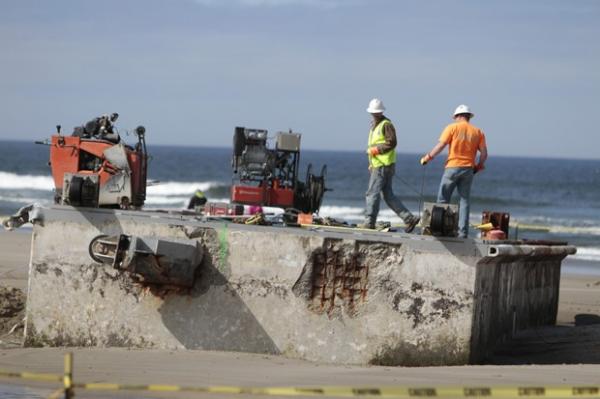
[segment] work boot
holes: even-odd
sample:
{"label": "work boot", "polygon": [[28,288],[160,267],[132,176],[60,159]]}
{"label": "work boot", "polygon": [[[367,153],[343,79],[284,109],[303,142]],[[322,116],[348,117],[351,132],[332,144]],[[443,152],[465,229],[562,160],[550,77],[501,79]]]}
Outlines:
{"label": "work boot", "polygon": [[379,231],[382,232],[386,232],[390,231],[391,227],[391,223],[389,222],[377,222],[374,228]]}
{"label": "work boot", "polygon": [[365,229],[375,229],[375,225],[374,224],[369,222],[364,222],[366,223],[363,223],[356,225],[356,228]]}
{"label": "work boot", "polygon": [[407,223],[406,221],[406,226],[404,230],[406,234],[407,233],[411,233],[415,228],[420,221],[420,218],[416,217],[412,217]]}

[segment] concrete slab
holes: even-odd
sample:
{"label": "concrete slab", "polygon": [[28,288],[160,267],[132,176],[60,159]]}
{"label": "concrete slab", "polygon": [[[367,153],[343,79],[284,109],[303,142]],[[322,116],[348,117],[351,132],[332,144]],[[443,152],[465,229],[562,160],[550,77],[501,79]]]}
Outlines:
{"label": "concrete slab", "polygon": [[[555,323],[561,260],[576,249],[569,246],[494,245],[476,240],[447,239],[392,233],[317,230],[277,227],[249,226],[220,222],[201,222],[189,216],[55,206],[41,210],[42,219],[34,225],[29,281],[25,341],[28,346],[111,346],[202,349],[276,354],[329,363],[398,365],[448,365],[480,362],[496,344],[514,331],[528,327]],[[197,241],[205,253],[193,289],[186,291],[140,284],[131,275],[92,260],[87,250],[92,239],[101,233]]]}

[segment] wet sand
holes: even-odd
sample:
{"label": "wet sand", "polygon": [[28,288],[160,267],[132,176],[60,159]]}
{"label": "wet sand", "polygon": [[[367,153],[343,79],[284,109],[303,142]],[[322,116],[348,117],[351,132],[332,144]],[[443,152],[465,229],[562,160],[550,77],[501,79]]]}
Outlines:
{"label": "wet sand", "polygon": [[[600,373],[600,324],[583,325],[600,321],[600,276],[579,275],[563,275],[561,283],[558,325],[521,333],[499,350],[487,366],[433,367],[419,368],[327,365],[274,356],[226,352],[107,349],[78,348],[73,350],[75,354],[75,379],[82,382],[151,383],[177,384],[191,386],[216,385],[272,386],[295,385],[301,386],[328,385],[410,385],[414,386],[472,384],[514,385],[599,384]],[[31,230],[0,232],[0,285],[16,287],[26,291]],[[0,346],[0,369],[4,370],[61,373],[65,348],[8,348]]]}
{"label": "wet sand", "polygon": [[25,291],[27,287],[28,271],[28,264],[30,255],[31,239],[31,229],[22,229],[9,232],[0,229],[0,285],[18,288]]}
{"label": "wet sand", "polygon": [[558,313],[557,324],[573,325],[577,321],[578,323],[585,323],[583,315],[590,315],[589,319],[594,319],[594,315],[599,318],[597,322],[600,322],[600,276],[571,275],[561,276],[561,282]]}

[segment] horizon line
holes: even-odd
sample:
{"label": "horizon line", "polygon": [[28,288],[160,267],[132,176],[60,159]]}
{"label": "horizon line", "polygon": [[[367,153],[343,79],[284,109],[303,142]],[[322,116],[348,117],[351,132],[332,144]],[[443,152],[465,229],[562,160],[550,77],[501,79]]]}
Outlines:
{"label": "horizon line", "polygon": [[[566,157],[542,155],[508,155],[500,153],[496,154],[492,154],[493,157],[506,158],[541,159],[550,160],[562,160],[585,161],[600,161],[598,158],[589,158],[585,157],[581,158]],[[192,144],[177,144],[147,143],[148,147],[153,146],[164,147],[187,148],[200,148],[226,150],[232,150],[231,147],[225,146],[212,146]],[[354,149],[331,149],[309,148],[303,148],[302,151],[323,152],[346,153],[362,153],[362,150]],[[0,142],[10,142],[35,144],[35,140],[9,139],[0,138]],[[415,152],[407,152],[397,151],[398,154],[411,155],[416,155],[420,157],[421,153]]]}

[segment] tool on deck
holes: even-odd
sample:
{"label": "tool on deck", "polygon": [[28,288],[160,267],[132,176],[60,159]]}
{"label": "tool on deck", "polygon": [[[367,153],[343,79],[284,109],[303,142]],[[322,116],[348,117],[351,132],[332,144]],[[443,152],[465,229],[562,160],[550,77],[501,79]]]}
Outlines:
{"label": "tool on deck", "polygon": [[325,191],[326,165],[322,167],[320,175],[313,174],[311,163],[307,168],[306,179],[303,183],[299,179],[300,149],[301,134],[290,132],[279,132],[276,137],[276,145],[274,149],[267,148],[267,130],[251,129],[236,126],[233,141],[233,157],[232,161],[234,180],[231,190],[231,202],[236,204],[255,205],[277,207],[286,209],[293,208],[305,213],[317,213],[320,208],[323,196]]}
{"label": "tool on deck", "polygon": [[114,113],[95,118],[84,125],[75,128],[71,136],[60,135],[61,126],[57,125],[57,133],[51,136],[50,142],[35,142],[39,144],[46,144],[50,146],[50,164],[55,185],[55,203],[75,206],[94,207],[106,207],[128,209],[138,209],[142,207],[146,199],[147,154],[145,140],[145,128],[139,125],[134,131],[138,141],[134,147],[124,144],[114,126],[119,114]]}
{"label": "tool on deck", "polygon": [[430,235],[444,237],[456,237],[458,234],[458,218],[459,214],[458,210],[458,206],[454,204],[434,203],[425,202],[424,204],[423,215],[421,220],[422,232],[423,235]]}

